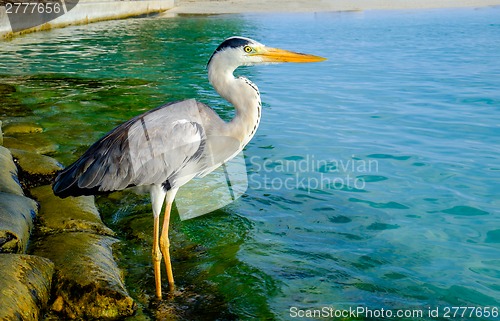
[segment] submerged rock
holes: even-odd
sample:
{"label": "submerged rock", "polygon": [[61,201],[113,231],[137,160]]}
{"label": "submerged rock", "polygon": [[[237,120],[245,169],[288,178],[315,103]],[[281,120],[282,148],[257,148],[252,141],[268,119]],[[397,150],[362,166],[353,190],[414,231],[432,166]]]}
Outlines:
{"label": "submerged rock", "polygon": [[40,257],[28,255],[6,254],[0,254],[0,320],[38,320],[42,317],[42,312],[47,306],[50,294],[52,278],[54,271],[54,265],[50,260]]}
{"label": "submerged rock", "polygon": [[40,134],[35,134],[33,135],[25,135],[14,137],[6,136],[5,135],[3,145],[10,149],[17,149],[26,151],[33,152],[40,154],[48,154],[56,152],[58,148],[58,145],[50,141]]}
{"label": "submerged rock", "polygon": [[0,83],[0,95],[5,95],[10,94],[16,92],[16,88],[12,85],[4,83]]}
{"label": "submerged rock", "polygon": [[93,232],[105,235],[114,235],[113,231],[104,225],[95,204],[93,196],[70,197],[62,199],[54,195],[51,186],[47,185],[31,189],[30,193],[40,204],[40,209],[38,214],[39,222],[38,226],[41,232],[45,233],[49,233],[67,231],[82,231]]}
{"label": "submerged rock", "polygon": [[119,318],[132,315],[137,307],[125,288],[120,271],[113,258],[112,246],[117,240],[111,237],[81,232],[72,232],[56,234],[46,237],[35,245],[34,250],[35,254],[51,259],[55,264],[55,284],[54,289],[55,299],[52,305],[53,310],[68,318],[91,318],[106,319]]}
{"label": "submerged rock", "polygon": [[4,117],[8,119],[14,117],[25,117],[33,113],[29,105],[23,103],[22,95],[16,95],[16,88],[9,84],[0,83],[0,117]]}
{"label": "submerged rock", "polygon": [[24,196],[23,196],[0,192],[0,253],[23,253],[25,252],[32,228],[34,219],[38,210],[36,202]]}
{"label": "submerged rock", "polygon": [[5,125],[3,130],[5,135],[20,134],[35,133],[39,133],[43,132],[43,128],[40,126],[36,124],[30,123],[14,123],[6,125]]}
{"label": "submerged rock", "polygon": [[8,149],[4,147],[0,146],[0,192],[16,194],[17,195],[24,195],[24,194],[18,179],[18,171],[16,166],[13,160],[12,155]]}

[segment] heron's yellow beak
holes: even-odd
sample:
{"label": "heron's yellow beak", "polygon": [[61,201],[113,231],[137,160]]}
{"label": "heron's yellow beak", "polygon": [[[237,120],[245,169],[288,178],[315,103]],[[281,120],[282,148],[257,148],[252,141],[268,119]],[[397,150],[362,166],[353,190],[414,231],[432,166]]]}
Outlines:
{"label": "heron's yellow beak", "polygon": [[300,63],[318,62],[326,60],[326,58],[318,56],[300,53],[290,51],[276,48],[264,47],[259,50],[252,55],[258,56],[262,58],[264,62],[275,63],[287,62]]}

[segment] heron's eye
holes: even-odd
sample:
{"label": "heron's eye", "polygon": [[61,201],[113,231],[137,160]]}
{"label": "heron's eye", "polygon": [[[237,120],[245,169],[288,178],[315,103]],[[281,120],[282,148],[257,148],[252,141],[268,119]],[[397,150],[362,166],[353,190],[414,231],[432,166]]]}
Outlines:
{"label": "heron's eye", "polygon": [[252,52],[254,50],[249,46],[245,46],[244,49],[245,52],[248,53]]}

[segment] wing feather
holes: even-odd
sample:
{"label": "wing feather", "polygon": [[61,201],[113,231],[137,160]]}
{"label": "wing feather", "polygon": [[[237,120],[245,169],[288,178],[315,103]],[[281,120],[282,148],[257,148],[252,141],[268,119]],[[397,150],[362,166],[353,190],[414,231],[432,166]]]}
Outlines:
{"label": "wing feather", "polygon": [[128,187],[156,184],[162,184],[168,181],[170,186],[175,186],[175,182],[182,177],[193,175],[204,168],[202,157],[206,136],[202,118],[199,113],[197,102],[193,100],[188,100],[165,105],[138,116],[115,128],[94,144],[76,161],[57,175],[53,188],[54,193],[62,197],[93,194],[121,190]]}

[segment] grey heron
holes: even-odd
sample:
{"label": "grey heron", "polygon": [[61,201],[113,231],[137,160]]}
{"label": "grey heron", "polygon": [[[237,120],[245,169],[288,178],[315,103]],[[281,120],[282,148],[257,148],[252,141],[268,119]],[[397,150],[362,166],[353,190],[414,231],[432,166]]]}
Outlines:
{"label": "grey heron", "polygon": [[[171,207],[177,192],[180,187],[195,177],[205,175],[238,154],[253,137],[260,122],[262,106],[258,87],[245,77],[234,77],[233,72],[240,66],[292,62],[300,63],[324,61],[323,57],[299,53],[268,47],[252,39],[241,37],[230,37],[223,41],[214,52],[208,62],[208,78],[215,90],[235,107],[235,117],[228,122],[221,119],[215,111],[208,106],[193,99],[170,103],[148,111],[116,127],[95,143],[76,161],[58,174],[53,185],[55,195],[62,197],[99,194],[135,187],[145,188],[150,193],[154,220],[152,257],[155,277],[156,295],[161,300],[161,261],[164,257],[170,290],[174,290],[174,281],[170,258],[168,233]],[[160,215],[164,202],[165,206],[163,224],[160,235]]]}

